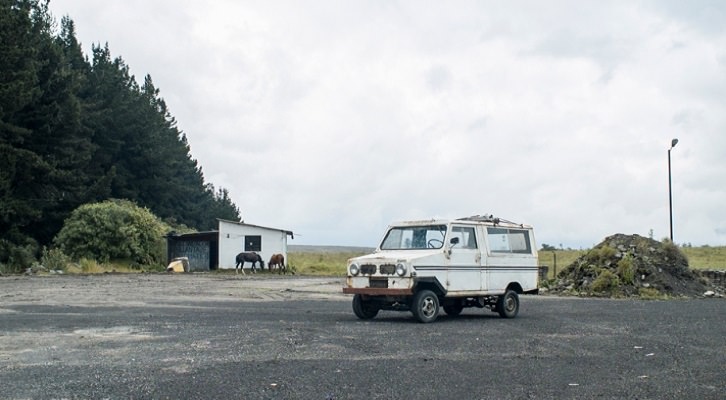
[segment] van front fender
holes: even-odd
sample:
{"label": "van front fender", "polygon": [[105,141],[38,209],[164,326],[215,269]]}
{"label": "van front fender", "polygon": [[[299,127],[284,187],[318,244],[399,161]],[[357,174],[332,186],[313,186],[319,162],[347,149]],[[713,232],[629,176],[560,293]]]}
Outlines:
{"label": "van front fender", "polygon": [[436,277],[418,277],[414,279],[414,283],[413,287],[414,293],[425,289],[432,290],[440,296],[444,296],[447,294],[447,290]]}

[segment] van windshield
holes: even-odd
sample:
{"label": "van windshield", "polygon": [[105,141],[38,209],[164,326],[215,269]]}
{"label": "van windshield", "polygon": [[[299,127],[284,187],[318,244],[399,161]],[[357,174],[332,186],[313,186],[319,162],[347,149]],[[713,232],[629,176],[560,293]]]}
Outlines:
{"label": "van windshield", "polygon": [[438,249],[443,247],[447,226],[445,225],[424,225],[420,226],[410,226],[394,227],[389,230],[382,242],[380,248],[384,250],[419,249]]}

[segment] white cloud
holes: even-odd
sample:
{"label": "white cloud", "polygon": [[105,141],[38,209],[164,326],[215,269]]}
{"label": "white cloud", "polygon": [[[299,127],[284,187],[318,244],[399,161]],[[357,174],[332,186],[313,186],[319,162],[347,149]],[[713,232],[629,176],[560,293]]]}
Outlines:
{"label": "white cloud", "polygon": [[57,16],[69,14],[76,23],[79,39],[86,45],[108,42],[112,53],[123,57],[137,77],[150,73],[190,142],[208,181],[228,189],[246,221],[296,231],[296,243],[317,244],[374,245],[389,220],[489,213],[535,225],[540,243],[586,248],[617,232],[647,234],[652,228],[657,239],[668,235],[667,150],[672,136],[682,140],[672,152],[675,241],[717,245],[726,242],[726,168],[724,164],[726,81],[726,7],[719,2],[598,4],[575,2],[527,2],[514,6],[504,3],[461,2],[453,6],[435,2],[219,2],[54,0],[50,7]]}

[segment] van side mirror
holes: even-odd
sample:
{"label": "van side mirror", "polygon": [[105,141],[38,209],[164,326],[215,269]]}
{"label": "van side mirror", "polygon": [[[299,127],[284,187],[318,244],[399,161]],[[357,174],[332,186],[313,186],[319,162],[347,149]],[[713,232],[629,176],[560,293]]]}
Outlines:
{"label": "van side mirror", "polygon": [[459,243],[459,237],[454,237],[450,239],[450,243],[451,245],[455,245]]}

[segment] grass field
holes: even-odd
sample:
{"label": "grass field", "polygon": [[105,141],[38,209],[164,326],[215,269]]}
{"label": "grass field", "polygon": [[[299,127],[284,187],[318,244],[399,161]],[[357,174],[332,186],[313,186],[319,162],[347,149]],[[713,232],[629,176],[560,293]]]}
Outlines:
{"label": "grass field", "polygon": [[680,248],[686,255],[689,261],[689,266],[694,269],[726,269],[726,246],[712,247],[707,247],[682,247]]}
{"label": "grass field", "polygon": [[548,274],[548,278],[554,278],[556,274],[572,263],[579,257],[587,252],[587,250],[564,250],[546,251],[540,250],[538,253],[539,265],[549,267]]}
{"label": "grass field", "polygon": [[288,252],[288,264],[297,274],[316,275],[325,275],[342,276],[346,275],[347,259],[366,254],[363,252],[347,252],[349,251],[337,252],[326,251],[324,252]]}
{"label": "grass field", "polygon": [[[308,249],[304,251],[288,251],[288,265],[295,274],[329,276],[346,276],[347,259],[366,254],[368,251],[353,251],[343,248],[339,250],[327,248],[318,251]],[[717,247],[680,247],[689,260],[689,266],[693,269],[726,269],[726,245]],[[77,263],[71,263],[65,269],[65,273],[88,274],[113,272],[124,273],[135,273],[151,270],[148,268],[140,269],[131,267],[126,263],[122,262],[112,263],[100,263],[89,260],[82,260]],[[539,265],[549,266],[548,277],[552,278],[579,257],[587,252],[587,250],[557,250],[553,251],[539,251]],[[153,271],[163,271],[164,267],[160,266]]]}
{"label": "grass field", "polygon": [[[288,252],[289,265],[293,267],[297,274],[343,276],[345,275],[346,262],[350,258],[365,254],[364,252],[355,252],[345,251],[337,252],[333,251],[313,252],[308,251],[304,252]],[[717,247],[680,247],[688,259],[690,268],[695,269],[726,269],[726,245]],[[539,251],[539,264],[549,266],[549,277],[554,277],[556,267],[557,272],[561,271],[579,257],[588,251],[586,250],[558,250],[554,251]]]}

